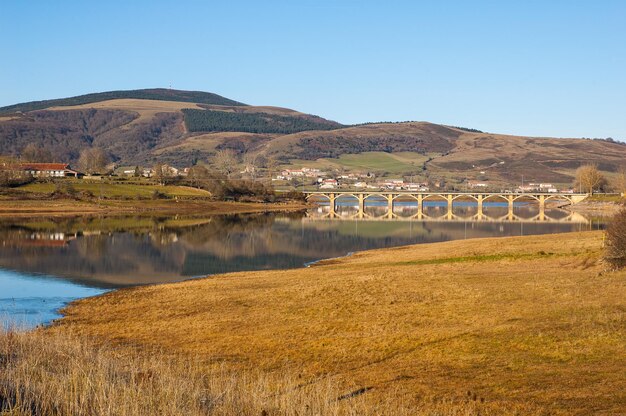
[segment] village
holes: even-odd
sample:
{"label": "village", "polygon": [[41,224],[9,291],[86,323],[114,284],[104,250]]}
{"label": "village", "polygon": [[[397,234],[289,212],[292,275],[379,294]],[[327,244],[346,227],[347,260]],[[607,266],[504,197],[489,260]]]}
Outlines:
{"label": "village", "polygon": [[465,179],[459,186],[454,187],[447,184],[442,180],[428,181],[415,181],[413,177],[408,180],[404,178],[388,178],[378,177],[374,172],[351,173],[331,172],[309,167],[305,167],[298,169],[285,169],[271,179],[275,183],[290,183],[295,187],[304,189],[316,188],[320,190],[345,189],[393,191],[427,192],[435,190],[452,190],[472,192],[488,192],[492,191],[521,193],[528,192],[563,193],[574,193],[573,189],[566,187],[560,189],[551,183],[529,183],[506,189],[489,183],[485,181],[473,181]]}
{"label": "village", "polygon": [[[314,190],[349,189],[353,190],[427,192],[437,190],[472,192],[513,192],[517,193],[534,192],[557,193],[574,193],[573,189],[569,187],[557,187],[551,183],[531,182],[503,189],[499,186],[491,184],[487,181],[480,181],[464,179],[453,185],[449,184],[442,180],[417,180],[413,177],[385,177],[374,172],[355,172],[327,171],[311,167],[303,167],[298,169],[284,168],[277,174],[271,176],[272,185],[277,189]],[[67,177],[80,178],[91,180],[101,180],[105,178],[125,178],[150,179],[166,177],[171,178],[186,178],[189,174],[191,167],[179,168],[166,164],[160,164],[154,167],[127,166],[127,167],[110,165],[107,170],[107,174],[87,174],[74,169],[68,163],[19,163],[11,168],[16,169],[30,175],[36,179],[51,179]],[[241,178],[262,180],[259,178],[249,178],[249,172],[245,170],[238,173]]]}

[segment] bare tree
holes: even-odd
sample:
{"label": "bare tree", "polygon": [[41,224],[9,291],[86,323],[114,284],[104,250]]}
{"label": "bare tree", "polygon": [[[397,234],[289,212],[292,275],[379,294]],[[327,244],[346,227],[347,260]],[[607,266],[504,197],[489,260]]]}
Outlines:
{"label": "bare tree", "polygon": [[105,173],[106,167],[109,162],[108,156],[104,150],[100,148],[88,148],[82,150],[79,157],[78,162],[78,168],[86,173],[93,174],[100,174]]}
{"label": "bare tree", "polygon": [[257,155],[252,153],[246,152],[243,156],[244,171],[253,179],[255,180],[258,167],[258,159]]}
{"label": "bare tree", "polygon": [[576,186],[592,195],[593,191],[601,188],[606,185],[606,179],[602,173],[598,169],[596,165],[589,164],[579,167],[576,172]]}
{"label": "bare tree", "polygon": [[34,144],[35,143],[30,143],[25,146],[20,154],[22,161],[26,162],[39,163],[52,162],[53,158],[50,151]]}
{"label": "bare tree", "polygon": [[228,178],[234,173],[239,162],[237,157],[234,151],[230,149],[223,149],[217,151],[212,160],[214,168]]}
{"label": "bare tree", "polygon": [[167,170],[165,165],[164,164],[156,163],[153,168],[153,177],[159,184],[160,185],[164,185],[165,183],[165,179],[167,175]]}
{"label": "bare tree", "polygon": [[200,185],[204,179],[208,177],[208,170],[204,166],[196,165],[190,168],[187,176],[187,180],[193,187],[200,188]]}
{"label": "bare tree", "polygon": [[0,187],[7,187],[23,185],[33,180],[32,175],[22,168],[21,164],[15,159],[8,157],[0,157]]}

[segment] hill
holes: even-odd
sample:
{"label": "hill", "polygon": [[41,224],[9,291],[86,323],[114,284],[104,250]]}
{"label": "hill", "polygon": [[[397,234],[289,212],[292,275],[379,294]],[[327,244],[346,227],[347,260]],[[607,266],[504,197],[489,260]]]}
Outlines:
{"label": "hill", "polygon": [[186,91],[158,88],[154,89],[126,90],[95,93],[66,98],[30,102],[2,107],[0,107],[0,115],[5,115],[20,112],[24,113],[31,111],[44,109],[57,106],[70,106],[94,103],[108,100],[123,99],[131,99],[154,100],[183,102],[222,105],[237,106],[243,106],[245,104],[225,98],[216,94],[198,91]]}
{"label": "hill", "polygon": [[120,166],[149,165],[159,162],[181,167],[204,162],[219,149],[231,149],[240,154],[247,153],[257,155],[260,161],[274,159],[282,166],[309,166],[353,172],[371,171],[380,176],[417,175],[423,179],[461,183],[465,178],[497,184],[537,181],[570,184],[576,167],[586,163],[595,163],[609,175],[626,166],[626,144],[601,140],[525,137],[487,133],[474,129],[445,126],[426,122],[376,123],[348,126],[316,116],[281,107],[247,105],[212,93],[161,89],[104,92],[62,99],[25,103],[0,108],[0,154],[19,156],[25,146],[32,143],[49,151],[55,160],[75,163],[83,147],[103,147]]}

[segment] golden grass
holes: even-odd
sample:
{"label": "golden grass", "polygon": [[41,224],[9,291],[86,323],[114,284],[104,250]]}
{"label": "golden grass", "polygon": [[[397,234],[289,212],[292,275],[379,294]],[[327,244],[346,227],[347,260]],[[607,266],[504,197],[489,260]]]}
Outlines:
{"label": "golden grass", "polygon": [[58,336],[36,332],[0,332],[0,415],[39,415],[142,416],[165,415],[249,415],[278,414],[293,415],[310,414],[360,414],[358,402],[345,403],[339,399],[332,382],[304,385],[289,376],[267,376],[253,372],[243,374],[217,370],[207,372],[196,361],[171,359],[159,353],[149,355],[123,354],[111,348],[102,348],[72,336]]}
{"label": "golden grass", "polygon": [[200,357],[209,369],[212,365],[244,372],[254,368],[269,375],[286,368],[298,368],[303,380],[315,384],[327,379],[337,380],[339,391],[366,390],[361,398],[370,410],[382,402],[389,409],[419,408],[426,414],[466,414],[464,410],[437,410],[437,406],[473,402],[483,414],[620,414],[626,410],[626,272],[602,273],[601,257],[602,233],[589,233],[459,241],[364,252],[307,269],[235,273],[181,283],[124,290],[78,302],[66,310],[67,317],[50,330],[55,334],[75,333],[142,352],[161,349],[177,357]]}

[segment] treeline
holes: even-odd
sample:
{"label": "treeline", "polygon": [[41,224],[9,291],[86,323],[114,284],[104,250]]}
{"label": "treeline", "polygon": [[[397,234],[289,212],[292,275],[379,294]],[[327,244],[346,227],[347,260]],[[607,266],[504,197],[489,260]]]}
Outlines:
{"label": "treeline", "polygon": [[341,128],[344,126],[320,118],[297,116],[286,116],[263,113],[238,113],[206,110],[188,109],[183,110],[186,125],[189,131],[194,132],[209,132],[216,131],[262,133],[289,134],[305,131],[316,130],[331,130]]}
{"label": "treeline", "polygon": [[199,165],[191,167],[186,177],[165,177],[160,179],[163,184],[184,185],[205,190],[211,193],[213,198],[219,200],[233,200],[241,202],[276,202],[282,200],[295,200],[299,199],[304,200],[301,193],[295,192],[276,194],[271,184],[262,181],[245,179],[233,179],[222,172]]}
{"label": "treeline", "polygon": [[468,132],[477,133],[485,133],[482,131],[477,129],[464,127],[458,126],[449,126],[449,127],[464,131]]}
{"label": "treeline", "polygon": [[55,106],[71,106],[87,104],[102,101],[116,99],[145,99],[166,101],[187,102],[216,105],[241,106],[245,104],[211,93],[198,91],[186,91],[166,89],[143,89],[139,90],[113,91],[99,93],[95,93],[66,98],[30,102],[0,107],[0,115],[21,112],[26,112],[43,109]]}

